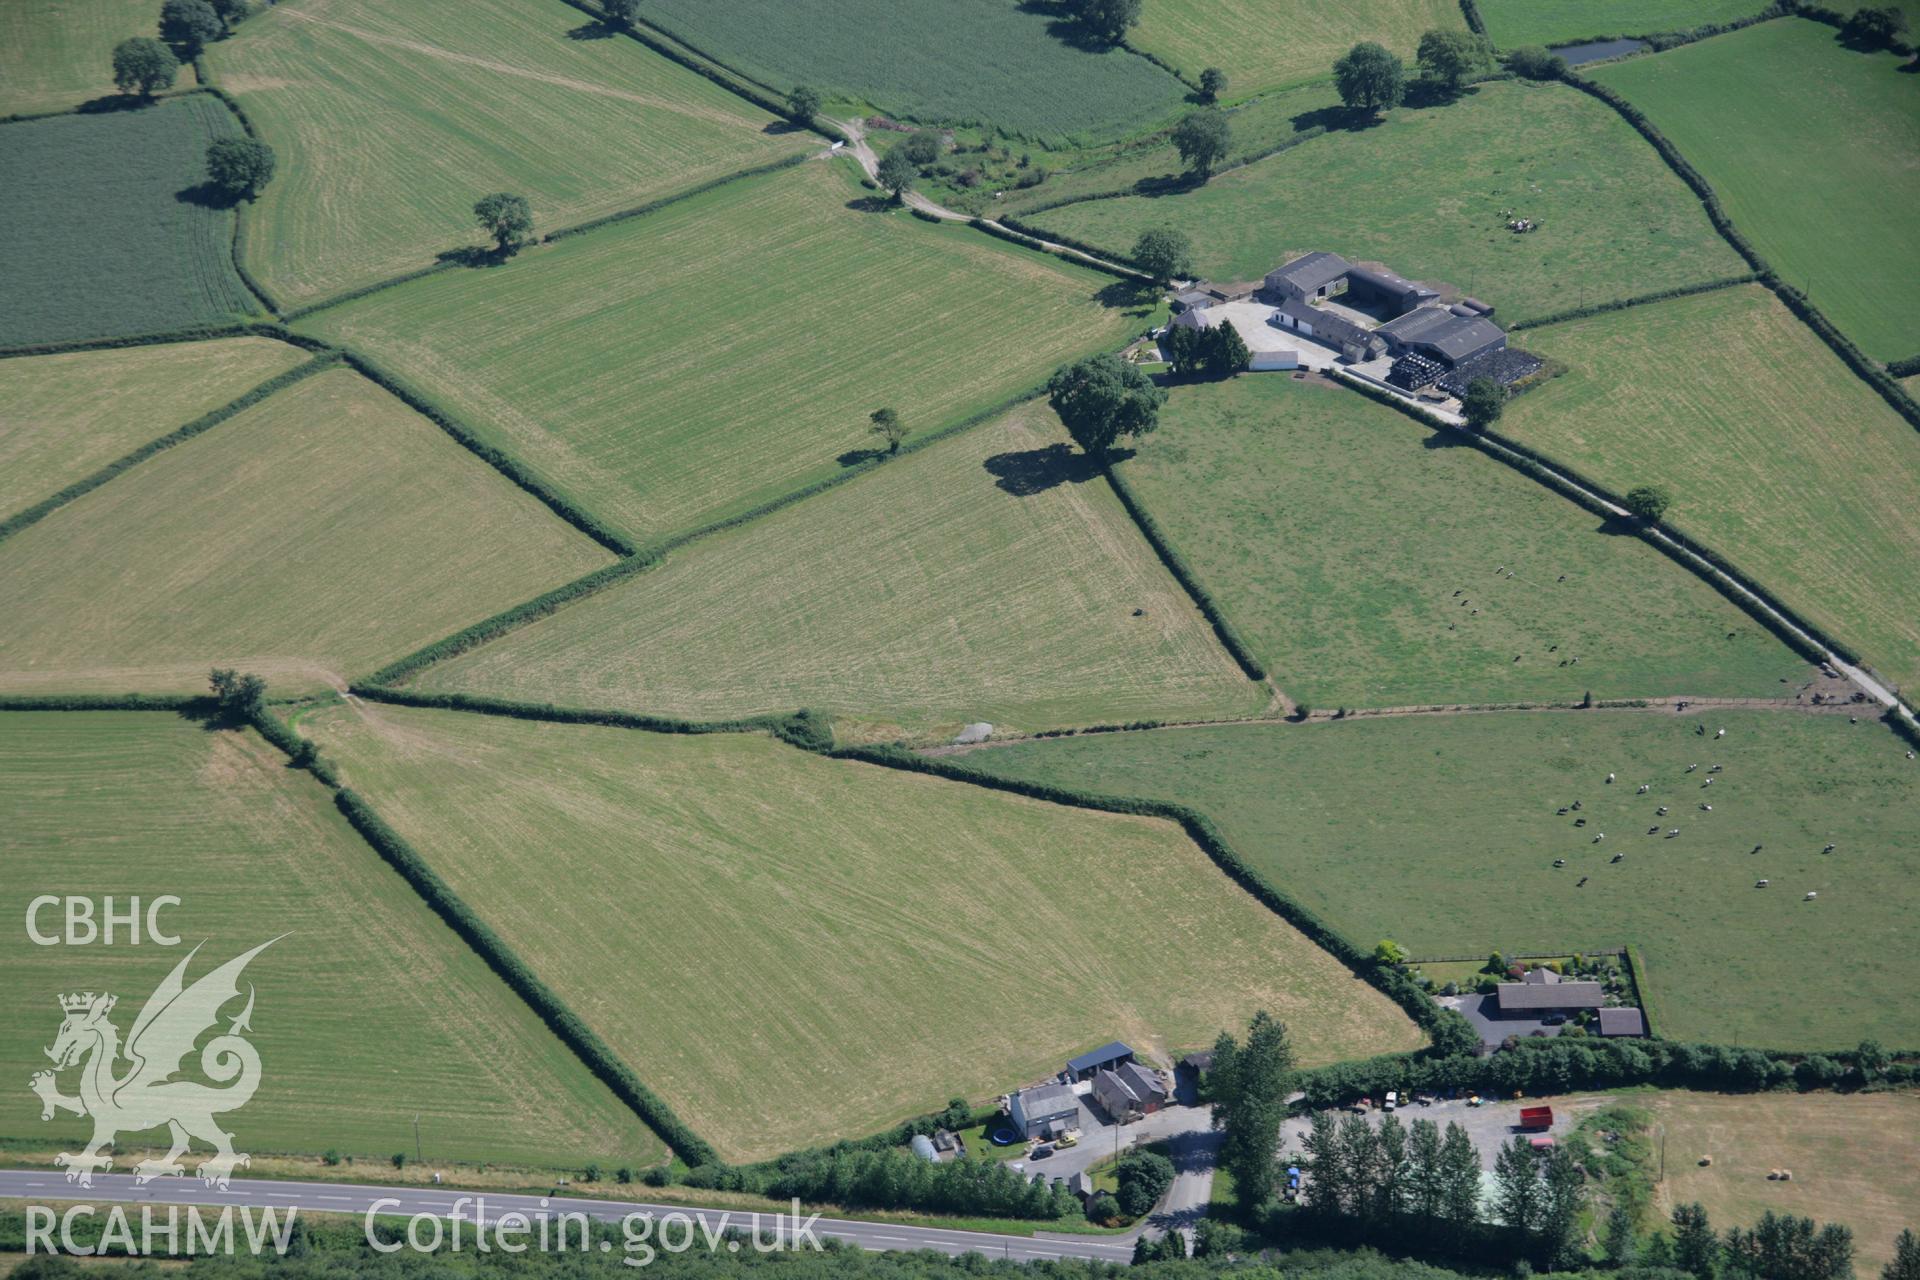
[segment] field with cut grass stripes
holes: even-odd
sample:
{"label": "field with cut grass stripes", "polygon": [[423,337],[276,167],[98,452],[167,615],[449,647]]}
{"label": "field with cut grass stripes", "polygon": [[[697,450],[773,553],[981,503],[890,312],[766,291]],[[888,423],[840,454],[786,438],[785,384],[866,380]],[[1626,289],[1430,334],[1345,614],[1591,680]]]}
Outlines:
{"label": "field with cut grass stripes", "polygon": [[1316,708],[1444,704],[1672,695],[1782,696],[1781,678],[1808,670],[1786,647],[1712,589],[1654,549],[1452,436],[1435,434],[1344,387],[1297,384],[1283,375],[1265,374],[1174,390],[1160,427],[1120,469],[1284,691]]}
{"label": "field with cut grass stripes", "polygon": [[433,263],[438,253],[484,243],[470,208],[481,194],[502,189],[528,197],[540,232],[583,221],[821,144],[813,135],[789,129],[726,91],[627,38],[569,38],[594,24],[559,0],[410,0],[401,6],[361,0],[296,0],[265,11],[207,54],[214,77],[236,95],[279,156],[280,174],[251,215],[248,265],[286,305],[298,305]]}
{"label": "field with cut grass stripes", "polygon": [[202,689],[210,666],[233,666],[265,674],[281,692],[338,686],[443,635],[607,563],[612,557],[396,400],[349,370],[338,369],[311,376],[184,444],[158,454],[0,545],[0,691],[189,691]]}
{"label": "field with cut grass stripes", "polygon": [[1791,285],[1802,290],[1844,332],[1877,360],[1911,356],[1920,342],[1920,237],[1914,234],[1913,210],[1920,206],[1920,109],[1916,109],[1913,81],[1895,55],[1855,53],[1839,45],[1834,29],[1808,20],[1784,19],[1641,59],[1596,69],[1592,75],[1642,109],[1714,188],[1731,219]]}
{"label": "field with cut grass stripes", "polygon": [[[321,786],[248,730],[216,732],[165,712],[0,713],[0,848],[12,897],[21,907],[37,894],[129,897],[178,896],[160,919],[185,945],[42,946],[31,944],[18,916],[0,944],[9,979],[0,989],[0,1044],[21,1078],[0,1097],[0,1137],[16,1148],[77,1151],[92,1125],[67,1113],[45,1123],[25,1079],[60,1026],[57,993],[90,990],[119,997],[113,1020],[124,1034],[149,994],[196,943],[189,981],[270,938],[286,934],[249,964],[244,980],[257,993],[249,1037],[263,1062],[259,1092],[245,1108],[222,1117],[240,1152],[337,1152],[383,1163],[393,1152],[415,1153],[415,1117],[425,1160],[517,1163],[574,1170],[590,1159],[639,1166],[665,1158],[662,1145],[349,827]],[[118,1172],[169,1143],[163,1127],[118,1138]],[[44,912],[41,924],[57,933],[56,912]]]}
{"label": "field with cut grass stripes", "polygon": [[1039,5],[1006,0],[961,0],[902,6],[891,0],[813,0],[805,5],[769,5],[753,0],[653,0],[640,16],[706,53],[782,92],[799,83],[817,87],[830,97],[866,103],[887,112],[929,123],[989,123],[1006,132],[1038,141],[1112,137],[1171,116],[1179,110],[1188,91],[1175,77],[1130,51],[1087,44],[1072,27]]}
{"label": "field with cut grass stripes", "polygon": [[1674,498],[1667,519],[1728,558],[1899,685],[1920,687],[1920,504],[1920,437],[1773,296],[1756,285],[1576,321],[1538,331],[1533,345],[1569,365],[1572,371],[1513,405],[1501,429],[1620,492],[1640,483],[1661,482]]}
{"label": "field with cut grass stripes", "polygon": [[300,328],[361,347],[468,419],[478,430],[598,516],[643,542],[738,512],[838,472],[872,447],[867,415],[893,405],[913,434],[986,409],[1044,379],[1063,359],[1112,346],[1145,328],[1144,311],[1107,303],[1114,280],[1006,245],[965,227],[933,227],[900,213],[870,212],[842,165],[810,164],[729,186],[648,216],[527,253],[502,268],[444,273],[314,315]]}
{"label": "field with cut grass stripes", "polygon": [[[1101,735],[973,751],[959,760],[997,775],[1184,802],[1212,816],[1238,853],[1361,947],[1390,936],[1416,956],[1546,953],[1633,944],[1645,962],[1656,1033],[1669,1038],[1781,1048],[1844,1048],[1869,1035],[1891,1045],[1920,1043],[1920,1009],[1903,940],[1920,897],[1920,836],[1910,818],[1920,800],[1920,764],[1905,758],[1905,744],[1869,716],[1852,725],[1844,714],[1708,710],[1695,713],[1602,710],[1392,718]],[[1808,973],[1843,970],[1848,980],[1808,990]]]}
{"label": "field with cut grass stripes", "polygon": [[666,565],[430,670],[416,682],[421,688],[713,719],[811,706],[835,713],[842,737],[953,731],[978,719],[1008,731],[1145,718],[1218,718],[1259,712],[1268,692],[1245,678],[1142,538],[1100,474],[1075,449],[1042,401],[897,461],[845,487],[670,554]]}
{"label": "field with cut grass stripes", "polygon": [[231,263],[232,211],[204,203],[205,149],[212,140],[241,133],[229,110],[211,95],[197,94],[138,109],[91,115],[71,115],[0,125],[0,223],[9,229],[0,246],[0,347],[159,331],[235,318],[256,308]]}
{"label": "field with cut grass stripes", "polygon": [[1379,41],[1410,64],[1420,34],[1431,29],[1466,30],[1460,7],[1454,0],[1341,0],[1337,3],[1275,3],[1271,0],[1157,0],[1144,6],[1139,25],[1128,34],[1131,43],[1164,59],[1194,80],[1205,67],[1220,67],[1229,76],[1228,97],[1330,76],[1332,63],[1357,41]]}
{"label": "field with cut grass stripes", "polygon": [[[0,7],[0,116],[63,110],[97,98],[118,94],[112,78],[111,52],[124,38],[154,35],[158,8],[145,0],[12,0]],[[189,85],[193,82],[192,68],[183,66],[178,84]]]}
{"label": "field with cut grass stripes", "polygon": [[1551,45],[1600,37],[1639,36],[1665,32],[1684,32],[1708,24],[1730,22],[1757,14],[1764,6],[1763,0],[1476,0],[1488,34],[1501,51],[1529,45]]}
{"label": "field with cut grass stripes", "polygon": [[[1191,236],[1200,273],[1217,280],[1257,279],[1298,252],[1326,249],[1353,259],[1379,259],[1409,277],[1447,283],[1496,305],[1504,322],[1740,273],[1746,266],[1713,230],[1698,202],[1642,139],[1609,107],[1565,86],[1494,83],[1480,86],[1452,106],[1394,110],[1373,128],[1337,131],[1216,179],[1188,194],[1131,197],[1072,205],[1030,216],[1036,226],[1123,252],[1149,227],[1172,226]],[[1528,235],[1507,231],[1508,211],[1541,224]]]}
{"label": "field with cut grass stripes", "polygon": [[756,734],[689,737],[362,704],[313,716],[306,726],[350,782],[687,1123],[735,1161],[871,1132],[960,1096],[979,1101],[1057,1070],[1064,1057],[1117,1037],[1155,1052],[1206,1045],[1262,1007],[1287,1020],[1303,1061],[1318,1062],[1416,1046],[1420,1035],[1404,1014],[1238,888],[1174,825],[1053,806],[928,777],[820,758]]}
{"label": "field with cut grass stripes", "polygon": [[269,339],[249,338],[84,352],[0,361],[0,518],[47,497],[134,449],[163,436],[307,359],[306,352]]}

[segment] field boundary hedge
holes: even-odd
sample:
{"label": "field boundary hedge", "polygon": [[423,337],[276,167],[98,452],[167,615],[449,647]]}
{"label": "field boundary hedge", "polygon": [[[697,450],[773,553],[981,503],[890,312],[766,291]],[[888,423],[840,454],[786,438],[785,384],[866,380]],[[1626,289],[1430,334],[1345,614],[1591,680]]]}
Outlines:
{"label": "field boundary hedge", "polygon": [[1656,1027],[1664,1022],[1664,1015],[1655,1016],[1657,1004],[1648,980],[1648,970],[1641,953],[1634,944],[1629,944],[1624,948],[1623,953],[1639,1003],[1647,1036],[1654,1037],[1658,1035]]}
{"label": "field boundary hedge", "polygon": [[773,161],[724,174],[684,190],[672,193],[633,207],[605,215],[547,233],[541,237],[542,242],[551,243],[624,221],[647,215],[737,181],[746,180],[800,165],[814,158],[816,153],[801,152]]}
{"label": "field boundary hedge", "polygon": [[968,220],[968,226],[1000,240],[1054,257],[1059,260],[1125,281],[1159,285],[1152,277],[1127,264],[1129,260],[1124,255],[1113,259],[1094,249],[1084,249],[1065,240],[1056,240],[1050,244],[1001,222],[975,217]]}
{"label": "field boundary hedge", "polygon": [[1633,57],[1646,56],[1736,31],[1799,12],[1789,0],[1775,0],[1757,13],[1719,23],[1707,23],[1683,30],[1640,32],[1625,32],[1557,39],[1551,48],[1626,40],[1645,41],[1649,48],[1579,64],[1583,67],[1607,65]]}
{"label": "field boundary hedge", "polygon": [[1563,76],[1563,82],[1607,104],[1641,134],[1700,201],[1716,231],[1746,260],[1761,282],[1820,337],[1848,367],[1869,384],[1909,424],[1920,431],[1920,407],[1899,383],[1834,326],[1803,293],[1787,284],[1727,214],[1713,188],[1645,113],[1612,88],[1572,72]]}
{"label": "field boundary hedge", "polygon": [[348,787],[332,789],[337,808],[361,836],[418,892],[423,899],[605,1084],[663,1139],[675,1154],[692,1166],[713,1162],[718,1158],[710,1145],[698,1136],[638,1077],[451,888],[406,840],[391,828],[365,800]]}
{"label": "field boundary hedge", "polygon": [[1756,272],[1742,274],[1599,303],[1570,308],[1508,323],[1509,332],[1531,330],[1643,305],[1719,291],[1748,284],[1759,283],[1761,278]]}
{"label": "field boundary hedge", "polygon": [[[245,285],[265,307],[269,314],[278,317],[281,309],[276,300],[260,281],[255,278],[245,264],[245,251],[247,243],[247,213],[252,209],[253,199],[235,203],[232,243],[232,260],[236,273]],[[239,123],[247,137],[264,143],[264,139],[239,101],[216,83],[202,56],[196,56],[192,61],[200,89],[220,100]]]}
{"label": "field boundary hedge", "polygon": [[268,337],[313,352],[334,351],[332,344],[295,333],[275,321],[238,320],[222,324],[187,326],[179,329],[152,331],[136,334],[32,344],[0,348],[0,359],[23,358],[154,345],[166,345],[250,336]]}
{"label": "field boundary hedge", "polygon": [[707,721],[618,710],[528,702],[477,695],[423,692],[365,684],[352,686],[350,692],[369,700],[422,709],[447,710],[552,723],[621,728],[667,735],[696,736],[712,734],[766,732],[804,749],[815,750],[831,748],[831,729],[820,713],[809,710],[783,714],[766,714]]}
{"label": "field boundary hedge", "polygon": [[1195,603],[1212,626],[1223,647],[1250,680],[1260,682],[1267,680],[1267,670],[1227,617],[1223,608],[1208,590],[1115,465],[1110,462],[1101,468],[1117,497],[1169,573]]}
{"label": "field boundary hedge", "polygon": [[1920,373],[1920,354],[1915,355],[1888,363],[1886,369],[1889,375],[1895,377],[1909,377]]}
{"label": "field boundary hedge", "polygon": [[281,390],[341,362],[340,354],[329,352],[317,356],[258,385],[229,402],[156,439],[139,446],[56,493],[0,521],[0,543],[44,519],[52,513],[105,484],[136,465],[208,431]]}
{"label": "field boundary hedge", "polygon": [[203,695],[126,693],[122,694],[62,694],[38,695],[0,694],[0,712],[19,711],[109,711],[114,710],[211,712],[214,708],[213,700]]}

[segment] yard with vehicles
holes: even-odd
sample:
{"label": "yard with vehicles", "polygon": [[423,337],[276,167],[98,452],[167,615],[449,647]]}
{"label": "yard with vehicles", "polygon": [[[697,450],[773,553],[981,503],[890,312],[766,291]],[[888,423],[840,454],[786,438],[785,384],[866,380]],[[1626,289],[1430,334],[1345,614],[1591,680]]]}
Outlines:
{"label": "yard with vehicles", "polygon": [[1401,1011],[1237,887],[1173,824],[1064,808],[871,765],[824,759],[758,734],[668,735],[361,703],[310,715],[302,725],[353,786],[686,1123],[733,1161],[869,1133],[962,1096],[976,1101],[1054,1069],[1073,1049],[1117,1033],[1140,1045],[1204,1043],[1261,1007],[1287,1019],[1303,1061],[1319,1062],[1417,1046],[1420,1033]]}
{"label": "yard with vehicles", "polygon": [[811,164],[736,183],[637,219],[525,254],[503,267],[440,274],[314,315],[299,328],[379,352],[380,361],[434,395],[555,487],[641,543],[694,528],[834,476],[869,455],[868,415],[879,405],[899,406],[912,436],[984,411],[1039,383],[1061,360],[1118,344],[1146,327],[1132,291],[1103,276],[1015,248],[965,227],[928,225],[903,213],[881,212],[836,162]]}
{"label": "yard with vehicles", "polygon": [[1074,25],[1044,5],[994,0],[961,0],[902,9],[890,0],[817,0],[803,7],[759,4],[751,0],[653,0],[645,7],[644,20],[781,94],[796,85],[810,85],[829,97],[931,124],[988,123],[1009,136],[1039,142],[1109,139],[1170,118],[1180,112],[1187,89],[1177,78],[1135,53],[1080,39]]}
{"label": "yard with vehicles", "polygon": [[364,0],[327,0],[266,8],[206,54],[214,80],[235,95],[279,158],[279,176],[249,211],[248,265],[285,306],[299,306],[434,263],[437,254],[482,245],[470,208],[481,194],[504,189],[530,199],[539,233],[556,230],[821,145],[817,136],[787,127],[711,82],[629,39],[577,39],[586,15],[558,0],[412,0],[401,6]]}
{"label": "yard with vehicles", "polygon": [[161,437],[303,362],[308,357],[298,349],[263,337],[71,353],[0,361],[0,519],[45,499],[136,448]]}
{"label": "yard with vehicles", "polygon": [[[250,1037],[263,1064],[258,1093],[238,1119],[241,1152],[338,1154],[384,1165],[396,1151],[437,1160],[571,1167],[589,1158],[639,1167],[665,1159],[663,1146],[349,827],[323,788],[249,730],[214,731],[171,712],[7,712],[0,712],[0,841],[19,912],[0,944],[9,979],[0,990],[0,1041],[21,1078],[0,1097],[0,1141],[16,1152],[76,1150],[92,1127],[64,1111],[47,1122],[26,1078],[60,1028],[62,993],[91,990],[119,997],[111,1020],[126,1034],[148,996],[197,943],[187,982],[280,934],[245,970],[257,996]],[[27,902],[38,894],[112,899],[115,911],[169,893],[181,900],[157,917],[182,945],[37,946],[21,925]],[[168,1145],[161,1129],[120,1136],[118,1171]],[[42,911],[42,930],[59,935],[62,907]]]}
{"label": "yard with vehicles", "polygon": [[[1125,253],[1145,229],[1172,225],[1192,238],[1197,273],[1216,280],[1256,279],[1297,251],[1320,248],[1354,260],[1381,259],[1415,279],[1444,282],[1495,304],[1503,323],[1741,273],[1747,267],[1713,230],[1697,200],[1634,130],[1608,106],[1565,86],[1499,82],[1476,86],[1451,105],[1395,109],[1371,127],[1340,128],[1182,194],[1128,197],[1074,204],[1032,215],[1027,221],[1038,228]],[[1539,230],[1517,235],[1506,224],[1516,216],[1533,220]],[[1341,124],[1345,113],[1331,107],[1329,124]]]}
{"label": "yard with vehicles", "polygon": [[[60,111],[116,93],[110,70],[112,48],[126,38],[152,35],[156,6],[148,0],[20,0],[0,7],[0,116]],[[194,76],[190,67],[182,67],[180,84],[191,85]]]}
{"label": "yard with vehicles", "polygon": [[[1920,1039],[1920,1004],[1906,975],[1900,923],[1914,910],[1920,842],[1907,818],[1920,798],[1920,767],[1882,724],[1833,712],[1703,709],[1424,715],[1104,734],[981,749],[954,759],[991,775],[1185,803],[1212,817],[1236,852],[1359,947],[1390,937],[1414,955],[1530,954],[1630,945],[1644,964],[1640,991],[1655,1033],[1666,1038],[1787,1049],[1840,1049],[1870,1035],[1901,1046]],[[1848,978],[1810,991],[1806,975],[1825,968]]]}
{"label": "yard with vehicles", "polygon": [[1689,31],[1706,24],[1731,22],[1757,14],[1763,6],[1759,0],[1476,0],[1490,37],[1501,51],[1527,46],[1551,46],[1589,39]]}
{"label": "yard with vehicles", "polygon": [[206,147],[216,139],[240,136],[240,125],[227,108],[211,95],[195,94],[135,109],[0,124],[0,222],[10,229],[0,244],[0,348],[167,330],[240,318],[258,309],[232,265],[233,211],[204,193]]}
{"label": "yard with vehicles", "polygon": [[1334,5],[1299,6],[1280,13],[1259,0],[1161,0],[1143,5],[1140,24],[1129,33],[1130,42],[1178,67],[1185,76],[1196,81],[1204,67],[1218,67],[1227,73],[1229,97],[1326,78],[1333,61],[1359,40],[1380,40],[1411,64],[1419,34],[1432,29],[1466,30],[1459,4],[1444,0],[1370,0]]}
{"label": "yard with vehicles", "polygon": [[1599,518],[1451,436],[1432,431],[1347,388],[1270,373],[1174,389],[1156,431],[1119,470],[1285,693],[1316,708],[1539,701],[1667,695],[1777,696],[1782,677],[1798,678],[1806,663],[1711,588],[1640,540],[1600,528]]}
{"label": "yard with vehicles", "polygon": [[1501,424],[1502,431],[1621,494],[1639,484],[1660,483],[1673,498],[1665,520],[1726,557],[1897,685],[1920,687],[1920,583],[1910,568],[1920,556],[1920,436],[1770,293],[1755,284],[1545,327],[1528,337],[1531,347],[1567,365],[1568,373],[1515,402]]}
{"label": "yard with vehicles", "polygon": [[[1920,325],[1920,239],[1913,236],[1911,211],[1920,199],[1920,112],[1914,111],[1911,80],[1894,54],[1854,52],[1840,43],[1833,27],[1789,17],[1669,51],[1596,69],[1593,76],[1646,114],[1714,188],[1729,217],[1788,284],[1801,290],[1871,357],[1887,361],[1912,355]],[[1758,82],[1770,86],[1764,95],[1747,91]]]}
{"label": "yard with vehicles", "polygon": [[812,706],[834,714],[841,739],[952,734],[968,722],[989,722],[999,733],[1143,718],[1222,718],[1258,714],[1270,692],[1246,678],[1140,534],[1100,473],[1072,445],[1044,401],[1034,401],[989,423],[895,460],[837,490],[670,553],[664,565],[423,672],[414,687],[712,720]]}
{"label": "yard with vehicles", "polygon": [[198,692],[210,666],[241,666],[267,677],[280,693],[336,687],[431,640],[612,561],[610,555],[393,397],[348,369],[338,368],[308,376],[204,433],[139,464],[0,544],[0,692]]}

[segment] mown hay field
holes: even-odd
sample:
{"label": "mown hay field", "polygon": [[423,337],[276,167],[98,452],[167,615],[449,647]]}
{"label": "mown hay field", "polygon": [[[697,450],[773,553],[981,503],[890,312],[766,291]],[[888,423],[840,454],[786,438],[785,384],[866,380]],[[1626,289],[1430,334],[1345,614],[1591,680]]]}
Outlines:
{"label": "mown hay field", "polygon": [[1502,51],[1528,45],[1549,45],[1589,39],[1688,31],[1707,24],[1728,22],[1755,15],[1761,7],[1752,0],[1477,0],[1489,36]]}
{"label": "mown hay field", "polygon": [[1113,137],[1169,117],[1180,109],[1188,91],[1175,77],[1131,51],[1086,45],[1067,23],[1041,6],[1006,0],[950,0],[943,4],[901,6],[890,0],[816,0],[806,5],[767,5],[754,0],[656,0],[641,17],[701,51],[781,92],[804,83],[835,97],[928,123],[983,123],[1038,142]]}
{"label": "mown hay field", "polygon": [[1692,712],[1608,710],[1396,717],[1112,734],[978,750],[959,758],[971,768],[1109,793],[1175,799],[1209,813],[1241,855],[1361,947],[1391,936],[1417,957],[1563,952],[1632,944],[1647,965],[1646,996],[1656,1033],[1669,1038],[1795,1049],[1840,1049],[1871,1035],[1893,1046],[1920,1043],[1920,1015],[1905,938],[1920,897],[1920,836],[1910,818],[1920,800],[1920,764],[1905,758],[1905,744],[1868,715],[1853,725],[1843,713],[1712,710]]}
{"label": "mown hay field", "polygon": [[163,436],[307,359],[306,352],[269,339],[250,338],[81,352],[0,361],[0,518],[49,496],[130,451]]}
{"label": "mown hay field", "polygon": [[1230,96],[1330,77],[1332,63],[1358,41],[1378,41],[1410,63],[1420,34],[1431,29],[1466,30],[1460,6],[1452,0],[1344,0],[1340,3],[1275,3],[1271,0],[1160,0],[1144,7],[1139,25],[1128,34],[1131,42],[1195,78],[1207,67],[1218,67],[1228,73]]}
{"label": "mown hay field", "polygon": [[1320,1062],[1415,1046],[1420,1035],[1403,1013],[1237,887],[1173,824],[1052,806],[956,783],[811,755],[760,735],[662,735],[360,703],[311,716],[304,725],[349,781],[681,1117],[729,1159],[744,1160],[872,1131],[960,1096],[982,1100],[1056,1070],[1065,1057],[1116,1037],[1159,1052],[1203,1045],[1263,1007],[1288,1021],[1303,1061]]}
{"label": "mown hay field", "polygon": [[232,211],[204,204],[205,148],[216,138],[237,136],[241,128],[227,108],[211,95],[196,94],[133,110],[57,117],[0,125],[0,223],[9,229],[0,246],[0,347],[158,331],[235,318],[256,308],[231,262]]}
{"label": "mown hay field", "polygon": [[[1704,1205],[1717,1228],[1750,1227],[1767,1211],[1847,1224],[1855,1234],[1857,1272],[1875,1276],[1893,1257],[1895,1237],[1913,1226],[1920,1185],[1920,1097],[1912,1092],[1841,1095],[1826,1093],[1731,1096],[1675,1090],[1631,1100],[1652,1112],[1655,1136],[1664,1136],[1668,1157],[1660,1197],[1663,1208],[1694,1202]],[[1792,1171],[1791,1181],[1770,1181],[1766,1174],[1779,1168]],[[1698,1162],[1711,1155],[1709,1167]]]}
{"label": "mown hay field", "polygon": [[1529,342],[1570,367],[1570,372],[1514,404],[1501,429],[1620,492],[1640,483],[1662,483],[1674,498],[1667,519],[1725,556],[1897,683],[1920,688],[1920,504],[1920,435],[1845,367],[1817,337],[1761,286],[1749,286],[1592,317],[1540,330]]}
{"label": "mown hay field", "polygon": [[1895,55],[1856,53],[1838,45],[1834,29],[1808,20],[1786,18],[1670,51],[1596,69],[1593,78],[1621,93],[1649,116],[1712,185],[1733,221],[1788,283],[1802,290],[1870,356],[1887,361],[1914,355],[1920,339],[1920,238],[1913,234],[1913,210],[1920,205],[1920,112],[1914,109],[1912,82]]}
{"label": "mown hay field", "polygon": [[1036,401],[996,421],[892,462],[845,487],[671,553],[665,565],[424,673],[419,687],[712,719],[814,706],[840,716],[842,737],[951,732],[976,719],[1009,731],[1147,718],[1219,718],[1261,711],[1268,694],[1239,671],[1139,533],[1100,474],[1070,444],[1052,411]]}
{"label": "mown hay field", "polygon": [[[249,731],[216,732],[165,712],[0,713],[0,853],[18,910],[38,894],[113,897],[116,909],[171,893],[182,900],[159,917],[181,946],[126,945],[124,927],[114,946],[34,946],[17,916],[0,944],[9,979],[0,990],[0,1043],[21,1077],[0,1101],[0,1140],[39,1150],[76,1150],[91,1130],[86,1119],[63,1113],[45,1123],[24,1079],[60,1026],[57,996],[74,991],[112,992],[120,1001],[112,1019],[124,1035],[152,990],[196,944],[189,981],[264,941],[285,934],[250,964],[244,979],[258,993],[249,1037],[262,1058],[261,1088],[247,1105],[222,1117],[242,1152],[340,1153],[377,1160],[415,1148],[413,1120],[419,1114],[420,1149],[429,1161],[495,1161],[574,1169],[590,1159],[639,1166],[665,1157],[662,1145],[353,831],[310,775],[285,769],[285,757]],[[168,1140],[162,1130],[120,1136],[120,1170]],[[58,907],[41,913],[42,931],[60,932]],[[59,1083],[72,1094],[77,1076],[69,1071]]]}
{"label": "mown hay field", "polygon": [[612,557],[381,389],[343,368],[308,377],[198,437],[149,459],[0,545],[0,691],[195,691],[213,665],[241,667],[267,676],[281,692],[339,686],[434,639],[609,562]]}
{"label": "mown hay field", "polygon": [[588,19],[559,0],[411,0],[402,6],[365,0],[302,0],[269,8],[207,54],[213,77],[236,96],[279,155],[280,174],[249,215],[248,265],[285,305],[299,305],[433,263],[436,254],[484,242],[470,207],[485,192],[506,190],[528,197],[540,232],[575,224],[820,144],[813,135],[790,129],[710,82],[626,38],[569,39]]}
{"label": "mown hay field", "polygon": [[731,515],[843,470],[842,455],[865,456],[869,412],[896,406],[910,431],[921,432],[990,407],[1037,383],[1066,358],[1115,345],[1144,327],[1143,311],[1100,301],[1120,291],[1114,281],[958,227],[932,227],[902,213],[867,212],[860,191],[837,166],[811,164],[735,184],[644,217],[524,254],[504,267],[439,274],[306,318],[300,328],[363,348],[467,418],[476,428],[595,514],[642,542]]}
{"label": "mown hay field", "polygon": [[[111,50],[125,38],[154,35],[158,8],[145,0],[14,0],[0,7],[0,116],[64,110],[99,97],[117,94],[111,74]],[[192,67],[183,67],[179,84],[193,83]]]}
{"label": "mown hay field", "polygon": [[1722,596],[1656,550],[1453,437],[1434,433],[1344,387],[1296,383],[1282,374],[1251,374],[1227,382],[1174,389],[1159,428],[1120,469],[1283,690],[1316,708],[1449,704],[1674,695],[1781,696],[1781,679],[1806,672],[1805,663]]}
{"label": "mown hay field", "polygon": [[[1326,249],[1354,259],[1379,259],[1409,277],[1448,283],[1497,305],[1503,322],[1739,273],[1746,266],[1713,230],[1698,202],[1637,134],[1607,106],[1564,86],[1496,83],[1479,86],[1451,106],[1395,110],[1372,128],[1338,131],[1217,178],[1188,194],[1084,202],[1030,216],[1034,225],[1124,253],[1144,229],[1169,225],[1191,236],[1199,272],[1217,280],[1257,279],[1298,252]],[[1541,224],[1532,234],[1507,231],[1508,211]]]}

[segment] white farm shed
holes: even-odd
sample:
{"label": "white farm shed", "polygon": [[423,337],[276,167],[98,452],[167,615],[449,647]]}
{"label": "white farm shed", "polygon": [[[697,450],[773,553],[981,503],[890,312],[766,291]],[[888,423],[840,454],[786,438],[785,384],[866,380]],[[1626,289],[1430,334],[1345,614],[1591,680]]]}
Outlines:
{"label": "white farm shed", "polygon": [[1298,352],[1290,349],[1251,350],[1250,372],[1292,370],[1298,368]]}

